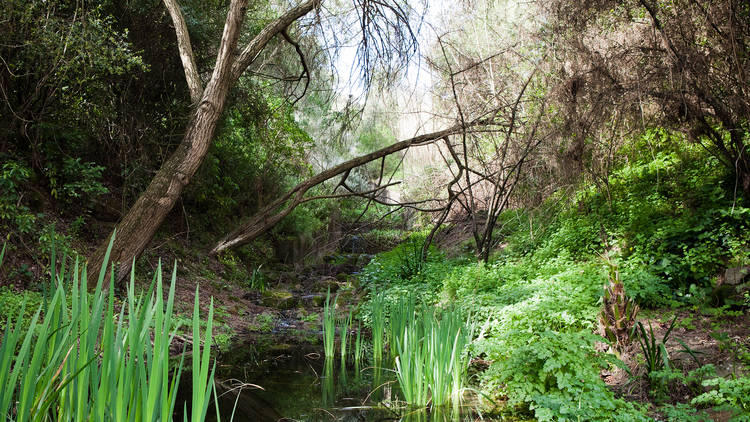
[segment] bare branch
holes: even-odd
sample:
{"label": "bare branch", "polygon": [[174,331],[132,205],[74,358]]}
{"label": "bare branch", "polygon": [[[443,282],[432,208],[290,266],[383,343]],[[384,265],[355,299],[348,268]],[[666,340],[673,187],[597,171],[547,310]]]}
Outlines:
{"label": "bare branch", "polygon": [[305,83],[303,91],[300,95],[296,97],[292,104],[293,105],[299,101],[306,93],[308,89],[310,82],[310,73],[306,59],[304,54],[299,44],[291,38],[285,28],[281,33],[284,39],[295,48],[295,50],[300,60],[303,69],[299,76],[295,80],[298,82],[305,78]]}
{"label": "bare branch", "polygon": [[[456,125],[441,131],[425,134],[396,143],[384,148],[337,165],[314,176],[301,183],[281,197],[259,210],[256,214],[218,242],[209,253],[214,255],[226,249],[246,244],[259,236],[279,222],[285,217],[304,200],[304,195],[312,188],[330,179],[346,173],[352,169],[394,153],[404,150],[411,147],[431,144],[450,135],[461,133],[472,127],[491,124],[491,119],[480,119],[467,123],[466,127]],[[413,206],[418,203],[409,203],[405,204],[387,204],[390,205],[398,205]],[[425,211],[435,211],[435,209],[425,209]],[[340,182],[340,186],[347,187]]]}
{"label": "bare branch", "polygon": [[289,10],[281,16],[263,28],[258,35],[253,38],[243,49],[232,66],[232,81],[237,80],[242,74],[254,61],[263,49],[274,36],[281,33],[295,21],[319,6],[322,0],[309,0]]}

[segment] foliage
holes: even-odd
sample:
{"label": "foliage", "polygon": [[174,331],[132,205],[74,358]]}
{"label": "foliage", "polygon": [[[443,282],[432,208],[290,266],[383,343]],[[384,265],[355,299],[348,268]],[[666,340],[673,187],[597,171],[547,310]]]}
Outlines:
{"label": "foliage", "polygon": [[361,322],[357,327],[355,340],[354,347],[354,358],[355,366],[357,373],[359,373],[361,366],[362,357],[364,349],[364,344],[362,339]]}
{"label": "foliage", "polygon": [[681,403],[676,405],[666,404],[659,409],[666,417],[668,422],[703,422],[711,419],[709,415],[703,411],[697,412],[695,408],[687,404]]}
{"label": "foliage", "polygon": [[7,227],[25,234],[31,230],[36,220],[36,216],[32,213],[30,209],[23,200],[22,185],[28,182],[31,174],[31,170],[21,162],[10,160],[3,163],[0,169],[0,224]]}
{"label": "foliage", "polygon": [[750,377],[745,376],[736,378],[712,378],[703,382],[703,386],[715,388],[702,394],[691,401],[692,405],[723,405],[728,407],[736,412],[734,420],[745,420],[738,417],[746,417],[750,416]]}
{"label": "foliage", "polygon": [[373,364],[377,367],[379,367],[382,361],[384,346],[385,325],[386,321],[385,309],[386,303],[383,293],[378,293],[371,296],[370,301],[371,313],[370,311],[372,341],[373,349]]}
{"label": "foliage", "polygon": [[621,271],[623,282],[625,286],[626,294],[644,307],[654,308],[672,303],[672,293],[668,284],[663,278],[656,275],[647,268],[635,263],[631,260],[626,262]]}
{"label": "foliage", "polygon": [[330,289],[328,289],[325,302],[322,321],[323,339],[324,349],[326,358],[329,359],[334,356],[334,346],[336,326],[336,320],[335,311],[337,296],[334,299],[332,304],[331,301]]}
{"label": "foliage", "polygon": [[352,320],[352,312],[350,311],[347,315],[342,317],[339,321],[340,347],[342,366],[345,365],[347,358],[347,348],[348,344],[347,340]]}
{"label": "foliage", "polygon": [[244,264],[236,255],[231,252],[224,252],[218,256],[219,262],[224,265],[227,279],[232,282],[239,284],[245,284],[249,282],[251,277],[248,273]]}
{"label": "foliage", "polygon": [[[185,200],[193,212],[192,218],[199,226],[221,231],[238,221],[238,216],[250,215],[270,200],[274,199],[295,182],[297,177],[310,173],[304,160],[305,150],[311,143],[311,138],[296,124],[292,108],[283,105],[282,99],[245,80],[247,96],[227,111],[205,160],[196,177],[196,181],[186,188]],[[283,223],[288,226],[297,227],[304,233],[305,225],[291,222],[297,217],[290,216],[290,220]]]}
{"label": "foliage", "polygon": [[262,271],[261,272],[262,265],[261,265],[254,269],[248,281],[248,284],[250,288],[257,291],[261,293],[265,292],[268,287],[266,278]]}
{"label": "foliage", "polygon": [[645,360],[647,374],[657,371],[663,368],[670,368],[669,355],[666,348],[666,343],[676,323],[677,317],[675,316],[661,339],[657,339],[650,322],[649,323],[649,330],[647,334],[642,322],[639,321],[637,325],[638,333],[638,341]]}
{"label": "foliage", "polygon": [[[169,368],[170,346],[176,331],[172,317],[177,267],[173,270],[166,302],[163,295],[161,265],[157,270],[150,291],[137,297],[132,277],[126,299],[119,312],[115,309],[114,289],[111,285],[108,293],[103,290],[105,271],[100,272],[93,296],[88,294],[86,267],[80,267],[77,259],[67,272],[64,260],[60,268],[52,267],[52,279],[56,287],[48,304],[37,308],[24,334],[23,327],[24,305],[15,322],[7,325],[0,348],[0,382],[5,386],[0,393],[0,414],[7,420],[78,420],[151,421],[172,419],[182,364],[173,370]],[[201,421],[205,419],[210,396],[213,391],[213,370],[210,363],[212,304],[210,308],[204,337],[199,327],[198,297],[197,291],[193,319],[193,338],[197,340],[192,354],[193,390],[189,420]],[[201,353],[201,337],[204,349]]]}
{"label": "foliage", "polygon": [[395,356],[396,374],[400,388],[406,402],[418,406],[426,406],[429,402],[434,406],[441,406],[450,402],[459,403],[466,379],[467,361],[464,350],[469,340],[465,318],[460,311],[450,310],[444,311],[438,316],[426,310],[416,314],[413,307],[410,312],[403,314],[403,319],[395,331],[392,346],[397,351]]}
{"label": "foliage", "polygon": [[92,162],[81,162],[81,158],[74,158],[68,157],[63,159],[58,168],[53,168],[47,169],[47,176],[49,180],[51,196],[56,199],[62,199],[65,203],[70,204],[74,202],[79,206],[87,207],[91,199],[99,195],[107,193],[108,189],[101,184],[100,178],[105,168]]}
{"label": "foliage", "polygon": [[401,279],[407,280],[421,273],[423,267],[424,261],[422,254],[422,249],[423,241],[421,242],[416,237],[412,237],[399,247],[400,258],[399,275]]}
{"label": "foliage", "polygon": [[593,344],[601,338],[585,332],[563,332],[545,331],[527,338],[526,344],[509,351],[508,358],[497,361],[489,370],[496,380],[504,385],[511,404],[528,403],[536,418],[541,421],[562,420],[613,420],[613,415],[617,415],[615,420],[647,420],[644,416],[630,404],[616,398],[599,377],[599,370],[612,363],[612,359],[594,352]]}
{"label": "foliage", "polygon": [[677,400],[682,400],[686,397],[686,389],[690,396],[700,395],[703,391],[702,383],[707,379],[716,377],[716,372],[714,366],[709,364],[690,371],[686,374],[681,370],[670,366],[652,372],[647,375],[651,388],[649,393],[655,403],[660,403]]}
{"label": "foliage", "polygon": [[255,317],[254,323],[255,329],[261,332],[272,332],[276,319],[275,315],[268,313],[261,313]]}
{"label": "foliage", "polygon": [[22,332],[26,331],[33,315],[36,309],[40,307],[43,302],[43,298],[41,293],[29,290],[19,293],[3,285],[0,289],[0,330],[5,330],[9,322],[16,318],[22,321]]}
{"label": "foliage", "polygon": [[626,296],[619,272],[615,264],[609,262],[609,285],[605,288],[602,300],[602,309],[598,318],[600,323],[603,328],[605,337],[612,343],[617,350],[622,350],[630,341],[636,321],[637,314],[639,309],[632,298]]}

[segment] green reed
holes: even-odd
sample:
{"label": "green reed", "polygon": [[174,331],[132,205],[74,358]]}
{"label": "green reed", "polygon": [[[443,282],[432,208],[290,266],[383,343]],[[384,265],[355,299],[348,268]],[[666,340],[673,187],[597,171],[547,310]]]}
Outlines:
{"label": "green reed", "polygon": [[361,360],[363,352],[363,347],[361,335],[361,323],[359,323],[357,328],[354,349],[354,355],[355,369],[358,374],[361,367]]}
{"label": "green reed", "polygon": [[[429,402],[434,406],[441,406],[451,402],[455,404],[459,402],[466,378],[467,362],[464,351],[470,339],[463,315],[459,312],[448,310],[438,316],[429,311],[422,312],[419,316],[414,313],[405,314],[397,312],[397,316],[406,320],[396,322],[395,326],[404,326],[400,336],[393,332],[396,354],[396,374],[405,402],[418,406],[426,406]],[[409,309],[408,303],[404,308]]]}
{"label": "green reed", "polygon": [[373,348],[373,364],[378,367],[382,361],[383,351],[385,346],[384,344],[385,326],[386,320],[385,309],[386,303],[384,294],[380,293],[373,296],[371,302],[371,328]]}
{"label": "green reed", "polygon": [[[114,298],[114,276],[111,277],[108,292],[103,289],[112,240],[92,294],[88,293],[87,268],[76,259],[70,272],[65,271],[65,258],[59,272],[55,262],[51,267],[51,284],[50,299],[34,313],[27,331],[22,333],[22,309],[14,324],[10,321],[3,335],[0,350],[0,416],[5,421],[171,421],[176,403],[176,395],[182,368],[182,359],[177,367],[169,369],[170,347],[178,328],[173,317],[176,264],[173,270],[166,302],[163,295],[161,263],[147,293],[136,295],[132,272],[126,299],[117,311]],[[199,324],[198,295],[196,290],[193,323],[194,348],[192,353],[193,395],[189,413],[185,404],[185,420],[200,421],[205,419],[211,395],[215,393],[210,355],[213,308],[211,303],[205,334],[201,335]]]}
{"label": "green reed", "polygon": [[388,322],[389,331],[388,338],[389,346],[392,358],[395,358],[399,353],[399,344],[409,323],[414,320],[416,308],[416,301],[413,295],[409,294],[404,297],[399,298],[390,308],[390,314]]}
{"label": "green reed", "polygon": [[345,366],[347,359],[348,335],[349,329],[351,324],[352,316],[351,310],[346,316],[341,318],[339,332],[340,330],[340,350],[342,366]]}
{"label": "green reed", "polygon": [[336,297],[331,304],[330,290],[329,288],[325,301],[322,320],[323,330],[324,349],[326,358],[330,358],[334,356],[335,330],[336,320],[335,315]]}

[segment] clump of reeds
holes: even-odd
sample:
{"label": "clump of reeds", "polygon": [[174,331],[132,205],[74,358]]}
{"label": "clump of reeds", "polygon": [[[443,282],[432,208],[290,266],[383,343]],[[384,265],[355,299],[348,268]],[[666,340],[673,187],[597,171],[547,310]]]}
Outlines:
{"label": "clump of reeds", "polygon": [[399,298],[390,308],[390,313],[388,321],[388,342],[391,356],[394,360],[399,353],[400,347],[399,343],[402,339],[404,333],[411,321],[415,319],[416,301],[413,295],[409,294]]}
{"label": "clump of reeds", "polygon": [[[167,300],[163,297],[161,263],[147,294],[136,295],[132,272],[126,298],[119,311],[115,308],[113,276],[108,291],[103,289],[109,254],[109,248],[93,294],[88,293],[87,268],[76,260],[69,272],[65,271],[65,258],[59,272],[53,259],[51,267],[51,283],[50,300],[35,312],[25,334],[22,329],[23,308],[14,324],[10,320],[0,345],[0,418],[11,421],[158,421],[170,421],[174,412],[182,365],[169,369],[170,346],[178,328],[173,318],[174,290],[176,278],[176,265],[172,273]],[[185,404],[185,420],[200,421],[205,419],[211,394],[215,392],[210,354],[213,308],[211,303],[205,333],[201,337],[197,290],[192,324],[194,344],[192,356],[192,401],[189,413]]]}
{"label": "clump of reeds", "polygon": [[336,321],[335,314],[336,297],[331,304],[330,290],[329,288],[325,301],[322,321],[324,349],[326,358],[330,358],[334,356],[335,330]]}
{"label": "clump of reeds", "polygon": [[358,375],[361,366],[361,362],[363,350],[363,346],[361,334],[361,322],[357,328],[354,349],[354,356],[355,370]]}
{"label": "clump of reeds", "polygon": [[348,336],[349,328],[351,324],[352,316],[351,310],[347,315],[341,318],[339,331],[340,333],[340,353],[341,357],[342,367],[345,367],[347,359]]}
{"label": "clump of reeds", "polygon": [[376,367],[381,365],[384,347],[385,324],[386,324],[385,306],[386,304],[384,295],[382,293],[372,296],[371,305],[371,328],[373,352],[373,363]]}
{"label": "clump of reeds", "polygon": [[439,316],[427,311],[418,315],[410,310],[414,300],[405,300],[407,314],[397,310],[395,314],[404,321],[396,321],[396,327],[403,326],[400,336],[392,331],[392,337],[395,341],[396,359],[396,373],[404,399],[407,403],[418,406],[425,406],[430,403],[434,406],[442,406],[452,401],[457,403],[463,390],[466,377],[467,363],[464,350],[470,339],[463,315],[457,311],[445,311]]}

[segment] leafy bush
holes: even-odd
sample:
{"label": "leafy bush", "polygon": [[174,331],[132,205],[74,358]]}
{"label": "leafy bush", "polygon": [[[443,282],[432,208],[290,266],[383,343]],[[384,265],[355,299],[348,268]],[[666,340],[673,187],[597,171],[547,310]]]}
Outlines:
{"label": "leafy bush", "polygon": [[100,180],[103,172],[105,168],[92,162],[82,162],[81,158],[65,157],[59,165],[50,166],[47,170],[47,175],[50,185],[50,190],[52,197],[60,200],[69,205],[75,205],[79,207],[87,207],[92,199],[109,191],[103,186]]}
{"label": "leafy bush", "polygon": [[647,268],[645,268],[641,265],[637,265],[632,261],[628,261],[623,265],[621,274],[627,295],[635,299],[637,303],[644,307],[653,308],[669,304],[672,293],[664,279],[655,275]]}
{"label": "leafy bush", "polygon": [[539,334],[530,336],[524,344],[510,350],[507,358],[498,360],[489,370],[496,381],[504,385],[511,405],[527,404],[539,421],[579,420],[596,421],[627,420],[648,420],[645,416],[632,405],[616,398],[599,377],[599,370],[613,363],[613,359],[594,351],[593,344],[603,339],[584,331],[563,333],[552,331],[545,331]]}
{"label": "leafy bush", "polygon": [[692,405],[718,405],[727,407],[737,412],[736,416],[742,416],[746,417],[750,416],[750,377],[745,376],[736,378],[712,378],[703,382],[703,386],[716,388],[702,394],[691,401]]}
{"label": "leafy bush", "polygon": [[36,217],[22,199],[23,197],[21,188],[23,184],[27,183],[32,172],[23,162],[10,160],[2,164],[0,168],[0,228],[4,225],[9,228],[24,233],[30,232],[36,220]]}

